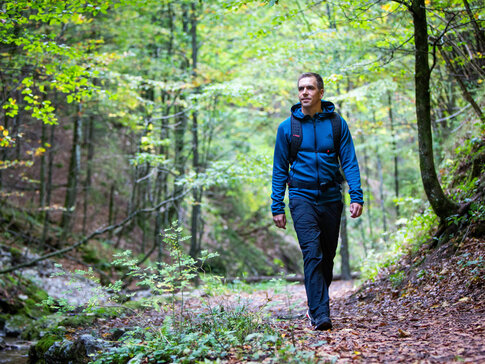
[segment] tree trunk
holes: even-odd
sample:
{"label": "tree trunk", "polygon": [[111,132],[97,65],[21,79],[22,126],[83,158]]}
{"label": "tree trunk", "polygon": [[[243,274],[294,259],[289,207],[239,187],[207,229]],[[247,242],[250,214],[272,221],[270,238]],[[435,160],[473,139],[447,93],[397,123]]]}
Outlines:
{"label": "tree trunk", "polygon": [[[55,125],[51,125],[50,131],[50,135],[49,144],[50,144],[47,155],[48,162],[47,163],[47,171],[46,194],[46,202],[45,200],[46,210],[44,216],[42,238],[42,244],[45,244],[47,237],[49,225],[50,209],[51,198],[52,190],[52,177],[53,167],[54,151],[53,151],[55,132]],[[57,95],[56,100],[55,104],[57,105]]]}
{"label": "tree trunk", "polygon": [[425,0],[413,0],[410,9],[413,17],[415,48],[415,88],[416,112],[418,132],[420,171],[425,192],[432,208],[439,218],[443,220],[454,214],[458,211],[458,205],[446,197],[442,189],[436,173],[433,155],[433,150],[431,126],[430,103],[430,71],[429,62],[427,21],[426,17]]}
{"label": "tree trunk", "polygon": [[380,202],[380,204],[382,216],[383,232],[386,233],[387,231],[387,224],[385,207],[384,198],[385,200],[384,193],[384,183],[383,178],[382,165],[379,150],[378,146],[377,148],[378,143],[376,143],[376,150],[377,166],[377,170],[379,182]]}
{"label": "tree trunk", "polygon": [[[45,207],[46,183],[45,179],[46,165],[46,153],[42,153],[40,160],[40,176],[39,180],[40,185],[39,188],[39,203],[41,211],[45,214]],[[46,130],[47,126],[44,122],[42,122],[41,141],[41,147],[44,148],[47,142]]]}
{"label": "tree trunk", "polygon": [[91,187],[92,171],[92,162],[94,155],[94,144],[93,140],[94,130],[94,117],[92,114],[89,119],[86,142],[88,148],[86,166],[86,178],[84,182],[84,187],[83,216],[82,231],[84,235],[86,232],[87,219],[88,213],[87,209],[89,196]]}
{"label": "tree trunk", "polygon": [[[110,226],[114,224],[114,201],[115,187],[115,183],[113,182],[110,188],[109,201],[108,220],[108,226]],[[112,240],[113,232],[111,229],[108,234],[108,238]]]}
{"label": "tree trunk", "polygon": [[399,219],[399,204],[396,202],[399,198],[399,180],[398,159],[398,155],[396,137],[396,133],[394,127],[394,120],[392,108],[392,96],[390,91],[388,94],[388,98],[389,116],[391,133],[392,143],[392,147],[394,158],[393,157],[394,167],[394,178],[395,200],[396,198],[395,209],[396,219]]}
{"label": "tree trunk", "polygon": [[70,233],[72,228],[77,196],[77,190],[79,174],[80,170],[81,150],[82,124],[82,104],[78,103],[78,111],[74,122],[73,137],[73,141],[70,160],[66,193],[65,198],[64,211],[62,216],[61,225],[62,231],[60,245],[62,246],[66,238]]}
{"label": "tree trunk", "polygon": [[[364,148],[363,153],[363,169],[365,185],[366,196],[365,203],[366,213],[368,220],[369,230],[369,234],[372,246],[374,245],[373,241],[374,241],[373,231],[372,214],[371,187],[369,183],[369,173],[370,175],[368,157],[367,152],[367,148]],[[365,143],[363,135],[361,138],[361,143]]]}
{"label": "tree trunk", "polygon": [[[191,236],[190,257],[195,258],[199,255],[200,249],[199,233],[201,208],[202,189],[199,187],[194,187],[192,192],[193,198],[193,202],[191,220]],[[191,29],[192,51],[192,75],[195,80],[197,74],[197,57],[198,53],[197,38],[197,15],[195,2],[191,2]],[[200,172],[199,157],[198,122],[196,109],[192,114],[192,142],[193,168],[197,178]]]}
{"label": "tree trunk", "polygon": [[340,236],[341,240],[340,250],[341,260],[341,274],[343,280],[350,280],[351,278],[350,264],[349,251],[349,246],[347,226],[347,211],[345,199],[346,188],[344,184],[343,193],[343,199],[342,197],[343,208],[341,218]]}

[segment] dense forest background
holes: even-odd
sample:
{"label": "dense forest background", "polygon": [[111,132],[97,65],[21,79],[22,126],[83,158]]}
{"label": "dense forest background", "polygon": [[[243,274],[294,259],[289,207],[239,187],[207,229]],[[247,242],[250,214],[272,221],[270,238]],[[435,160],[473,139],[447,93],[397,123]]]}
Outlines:
{"label": "dense forest background", "polygon": [[[175,223],[183,229],[185,251],[195,258],[205,249],[220,254],[205,267],[224,276],[272,275],[282,271],[301,274],[301,255],[292,229],[282,232],[273,227],[270,210],[272,157],[277,125],[289,116],[289,109],[297,100],[296,79],[301,72],[319,72],[325,81],[325,98],[335,103],[351,129],[360,164],[365,201],[363,217],[349,220],[346,208],[341,233],[342,265],[338,259],[336,272],[368,270],[385,255],[397,255],[409,232],[458,219],[480,181],[483,163],[479,153],[484,144],[483,87],[485,68],[484,5],[479,1],[221,1],[161,1],[139,0],[115,1],[3,1],[0,6],[0,173],[1,223],[5,241],[20,240],[42,256],[78,251],[78,256],[104,274],[109,273],[106,262],[115,251],[132,250],[141,260],[162,261],[167,255],[163,232]],[[462,159],[469,159],[469,173],[458,183],[452,179]],[[477,214],[484,206],[472,205]]]}

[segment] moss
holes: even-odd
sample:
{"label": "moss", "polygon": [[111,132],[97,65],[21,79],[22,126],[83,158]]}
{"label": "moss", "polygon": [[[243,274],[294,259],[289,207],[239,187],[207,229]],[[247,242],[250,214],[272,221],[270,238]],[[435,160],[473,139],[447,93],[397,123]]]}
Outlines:
{"label": "moss", "polygon": [[61,316],[55,314],[42,317],[39,319],[31,322],[25,329],[20,336],[24,340],[37,340],[46,335],[46,333],[59,335],[60,336],[64,335],[66,331],[66,327],[58,326],[58,323],[62,320]]}
{"label": "moss", "polygon": [[118,317],[124,311],[122,307],[101,307],[103,306],[96,308],[95,312],[96,317],[111,318]]}
{"label": "moss", "polygon": [[18,249],[14,247],[10,247],[9,251],[12,256],[12,257],[14,261],[18,261],[21,257],[22,256],[22,252]]}
{"label": "moss", "polygon": [[67,317],[60,322],[59,324],[63,326],[76,327],[81,327],[85,326],[90,325],[95,321],[96,317],[94,314],[78,314],[71,316]]}
{"label": "moss", "polygon": [[10,316],[6,322],[5,321],[5,326],[9,328],[9,330],[17,333],[18,334],[22,333],[29,325],[32,321],[32,319],[22,314],[18,314],[16,315]]}
{"label": "moss", "polygon": [[142,298],[142,299],[135,301],[128,301],[124,303],[123,302],[123,306],[128,308],[129,309],[137,310],[140,309],[144,309],[146,306],[146,299]]}
{"label": "moss", "polygon": [[41,338],[35,345],[31,346],[29,353],[29,362],[42,363],[45,352],[57,341],[63,340],[62,336],[55,334],[48,334]]}
{"label": "moss", "polygon": [[44,315],[46,311],[46,307],[41,306],[42,302],[48,298],[48,294],[28,279],[12,274],[7,274],[0,281],[0,293],[3,297],[0,301],[0,307],[3,312],[14,314],[21,314],[29,316],[38,317]]}

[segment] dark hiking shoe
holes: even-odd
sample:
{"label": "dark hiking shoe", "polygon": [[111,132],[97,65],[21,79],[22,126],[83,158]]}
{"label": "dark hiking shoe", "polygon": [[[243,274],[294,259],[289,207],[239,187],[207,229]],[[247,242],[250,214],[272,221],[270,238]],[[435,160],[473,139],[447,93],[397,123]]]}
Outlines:
{"label": "dark hiking shoe", "polygon": [[330,318],[328,317],[323,317],[319,322],[314,325],[315,330],[321,331],[325,330],[329,330],[332,329],[332,323]]}

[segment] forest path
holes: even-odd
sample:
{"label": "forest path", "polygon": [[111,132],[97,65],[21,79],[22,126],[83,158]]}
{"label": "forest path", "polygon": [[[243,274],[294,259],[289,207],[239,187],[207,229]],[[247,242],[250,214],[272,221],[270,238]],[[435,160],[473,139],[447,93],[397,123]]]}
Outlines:
{"label": "forest path", "polygon": [[[304,285],[299,284],[284,286],[275,289],[212,297],[214,304],[235,305],[243,304],[252,309],[269,312],[281,334],[293,339],[296,346],[301,350],[314,351],[317,357],[323,361],[342,363],[349,362],[402,362],[437,363],[462,362],[485,363],[485,333],[484,306],[466,298],[450,304],[445,300],[440,303],[426,306],[422,301],[423,295],[419,294],[404,301],[396,298],[391,299],[383,297],[382,300],[369,300],[364,291],[357,294],[352,281],[337,281],[332,284],[330,292],[333,330],[321,332],[312,330],[305,316],[306,308],[306,298]],[[192,302],[187,302],[192,308],[196,301],[195,297]]]}

